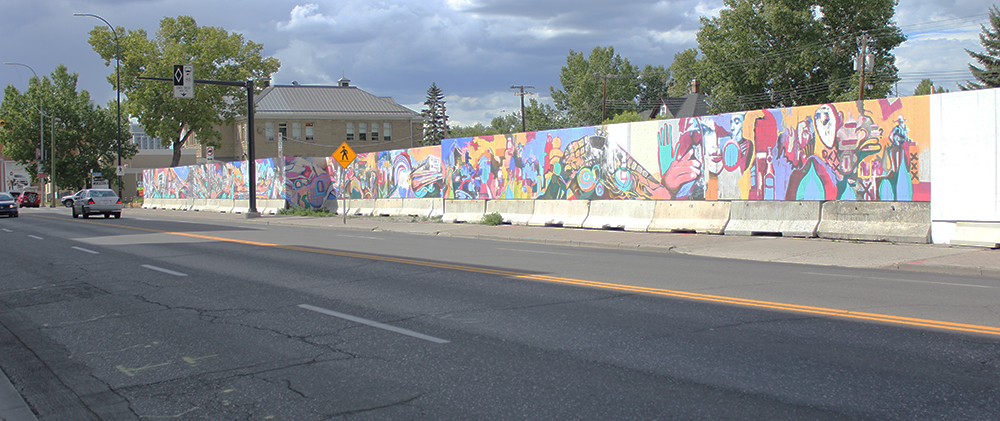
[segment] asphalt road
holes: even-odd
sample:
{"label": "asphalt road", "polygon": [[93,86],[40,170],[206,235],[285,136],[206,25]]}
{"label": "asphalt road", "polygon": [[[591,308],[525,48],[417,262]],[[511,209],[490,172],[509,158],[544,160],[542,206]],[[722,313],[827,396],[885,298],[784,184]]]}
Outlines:
{"label": "asphalt road", "polygon": [[0,260],[0,367],[41,420],[126,419],[826,419],[994,419],[1000,416],[1000,325],[997,321],[1000,290],[992,279],[753,262],[620,250],[587,249],[393,233],[136,219],[73,220],[66,212],[24,212],[20,218],[0,220],[5,255]]}

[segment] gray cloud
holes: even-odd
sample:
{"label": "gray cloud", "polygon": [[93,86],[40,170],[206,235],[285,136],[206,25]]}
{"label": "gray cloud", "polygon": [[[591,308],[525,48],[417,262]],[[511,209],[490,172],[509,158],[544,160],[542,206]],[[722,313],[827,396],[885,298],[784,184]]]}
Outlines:
{"label": "gray cloud", "polygon": [[[0,0],[0,8],[8,18],[0,28],[5,43],[0,48],[2,61],[22,62],[46,76],[61,62],[80,75],[79,88],[89,90],[96,103],[104,105],[116,95],[106,78],[113,73],[87,43],[87,32],[103,23],[93,18],[71,17],[74,12],[100,14],[115,26],[145,30],[153,37],[163,16],[191,15],[201,25],[222,27],[264,45],[265,54],[277,57],[283,64],[273,83],[332,84],[345,75],[356,85],[378,96],[390,96],[418,111],[432,81],[444,90],[452,120],[465,125],[480,122],[487,124],[493,116],[519,108],[518,99],[507,89],[511,84],[536,86],[535,92],[547,96],[549,85],[558,87],[558,74],[570,50],[588,53],[596,46],[612,46],[635,65],[670,65],[676,52],[696,46],[695,36],[702,16],[717,15],[723,1],[677,0],[562,1],[546,0],[415,0],[375,1],[353,0],[227,0],[215,1],[179,0],[137,1],[109,0]],[[901,72],[915,74],[965,70],[969,59],[962,48],[978,49],[979,23],[986,23],[987,6],[973,0],[901,0],[895,19],[912,38],[897,50]],[[25,89],[31,71],[15,66],[1,66],[0,83]],[[979,20],[955,20],[979,14]]]}

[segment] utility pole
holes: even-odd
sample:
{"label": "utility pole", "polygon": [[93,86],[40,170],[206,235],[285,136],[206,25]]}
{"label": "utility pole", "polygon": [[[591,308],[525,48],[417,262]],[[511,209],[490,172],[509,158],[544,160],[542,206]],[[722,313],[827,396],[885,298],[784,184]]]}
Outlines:
{"label": "utility pole", "polygon": [[602,107],[602,123],[606,118],[606,97],[607,83],[607,79],[620,79],[625,78],[625,76],[612,74],[593,74],[594,78],[595,77],[603,78],[603,84]]}
{"label": "utility pole", "polygon": [[515,92],[513,95],[520,96],[522,132],[526,132],[525,108],[524,107],[524,95],[533,95],[533,93],[526,93],[524,89],[536,89],[532,86],[519,86],[511,85],[509,89],[519,89],[519,92]]}
{"label": "utility pole", "polygon": [[855,70],[860,72],[859,87],[859,100],[864,100],[865,80],[865,74],[866,70],[873,71],[874,63],[874,54],[868,53],[868,44],[869,40],[867,33],[863,33],[858,39],[859,47],[860,51],[855,61]]}

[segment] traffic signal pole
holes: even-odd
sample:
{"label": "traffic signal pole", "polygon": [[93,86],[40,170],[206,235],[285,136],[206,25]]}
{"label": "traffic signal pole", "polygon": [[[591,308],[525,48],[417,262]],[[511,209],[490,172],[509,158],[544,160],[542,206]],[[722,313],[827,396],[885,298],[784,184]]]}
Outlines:
{"label": "traffic signal pole", "polygon": [[[249,193],[249,208],[244,218],[255,218],[260,216],[256,206],[256,187],[254,133],[254,84],[253,80],[247,80],[243,82],[227,81],[201,80],[195,79],[193,83],[227,86],[245,87],[247,93],[248,109],[247,132],[248,172],[247,176]],[[141,80],[175,81],[169,78],[137,77]]]}

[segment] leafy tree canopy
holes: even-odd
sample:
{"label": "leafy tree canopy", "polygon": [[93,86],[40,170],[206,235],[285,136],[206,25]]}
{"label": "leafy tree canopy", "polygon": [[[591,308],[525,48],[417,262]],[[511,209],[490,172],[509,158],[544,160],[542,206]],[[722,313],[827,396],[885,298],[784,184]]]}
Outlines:
{"label": "leafy tree canopy", "polygon": [[982,89],[996,87],[1000,87],[1000,11],[994,4],[990,9],[989,19],[991,27],[982,26],[980,37],[981,44],[985,49],[985,53],[979,53],[966,49],[967,53],[978,62],[981,67],[969,64],[969,68],[976,80],[975,82],[969,81],[965,86],[959,85],[961,90]]}
{"label": "leafy tree canopy", "polygon": [[[263,45],[244,39],[241,34],[228,32],[220,27],[199,26],[191,16],[180,16],[176,18],[164,17],[154,38],[148,39],[146,31],[141,29],[129,31],[122,27],[115,28],[121,51],[117,57],[115,36],[107,26],[96,26],[90,33],[89,43],[110,67],[112,59],[120,58],[121,91],[127,98],[123,103],[123,112],[136,117],[148,135],[164,139],[164,144],[172,144],[174,153],[171,166],[179,165],[181,148],[193,134],[204,144],[217,146],[221,136],[216,126],[232,124],[236,117],[245,114],[247,107],[245,89],[219,85],[197,84],[193,99],[174,99],[170,82],[137,79],[141,77],[172,78],[173,64],[192,64],[195,79],[224,81],[269,80],[281,65],[276,58],[263,56]],[[113,72],[108,78],[109,83],[116,86],[116,76]]]}
{"label": "leafy tree canopy", "polygon": [[585,126],[598,124],[608,116],[613,116],[624,111],[635,111],[637,107],[636,101],[639,95],[639,70],[625,58],[615,53],[614,47],[604,47],[596,46],[588,56],[570,49],[566,66],[562,67],[560,75],[561,89],[550,88],[552,98],[558,111],[566,114],[569,126]]}
{"label": "leafy tree canopy", "polygon": [[893,21],[897,0],[724,0],[725,8],[718,17],[701,19],[702,26],[697,36],[703,58],[697,67],[713,100],[711,112],[718,112],[852,100],[858,99],[860,86],[858,73],[854,71],[854,57],[858,54],[860,37],[868,37],[867,50],[874,55],[874,67],[866,74],[865,98],[884,97],[898,79],[894,56],[890,52],[906,38]]}
{"label": "leafy tree canopy", "polygon": [[[78,74],[69,72],[66,66],[58,65],[49,77],[32,77],[27,91],[22,93],[12,85],[6,86],[3,102],[0,106],[0,118],[6,122],[5,130],[0,130],[0,141],[5,155],[22,164],[38,163],[36,152],[43,142],[47,154],[51,154],[55,143],[55,175],[58,188],[83,189],[91,171],[114,174],[117,163],[117,114],[115,108],[102,108],[94,104],[86,90],[77,91]],[[122,159],[129,159],[136,154],[136,147],[131,142],[122,141]],[[51,158],[45,157],[41,161],[41,171],[52,175]],[[38,165],[25,165],[26,170],[33,178],[37,178]],[[44,113],[44,129],[40,128],[39,112]]]}

